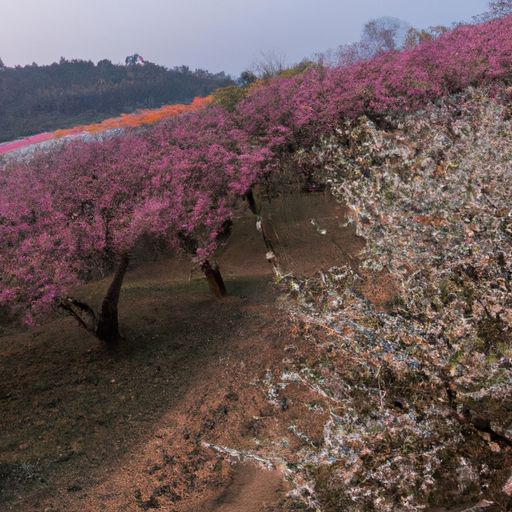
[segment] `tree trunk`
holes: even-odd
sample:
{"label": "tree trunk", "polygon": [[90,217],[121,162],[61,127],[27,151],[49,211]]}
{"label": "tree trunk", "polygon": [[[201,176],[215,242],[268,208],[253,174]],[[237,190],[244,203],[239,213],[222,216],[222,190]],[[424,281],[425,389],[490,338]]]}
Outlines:
{"label": "tree trunk", "polygon": [[266,249],[266,259],[272,266],[273,271],[276,277],[280,278],[282,275],[278,262],[277,255],[273,247],[273,245],[266,233],[263,224],[263,219],[261,215],[261,208],[258,208],[255,199],[252,188],[245,194],[245,199],[247,200],[249,208],[256,217],[256,224],[257,230],[261,233]]}
{"label": "tree trunk", "polygon": [[120,339],[118,316],[118,305],[121,287],[129,262],[129,255],[123,254],[112,281],[103,300],[96,330],[96,336],[101,340],[111,345]]}
{"label": "tree trunk", "polygon": [[262,236],[266,249],[266,259],[272,266],[273,271],[276,277],[279,278],[283,275],[282,274],[278,261],[277,254],[270,239],[267,235],[263,223],[263,219],[258,215],[257,228],[260,232]]}
{"label": "tree trunk", "polygon": [[252,188],[245,194],[245,197],[248,203],[249,208],[253,214],[258,215],[259,215],[259,211],[255,200]]}
{"label": "tree trunk", "polygon": [[227,291],[221,274],[219,268],[215,263],[213,267],[207,259],[201,267],[207,279],[210,290],[215,297],[221,298],[227,295]]}

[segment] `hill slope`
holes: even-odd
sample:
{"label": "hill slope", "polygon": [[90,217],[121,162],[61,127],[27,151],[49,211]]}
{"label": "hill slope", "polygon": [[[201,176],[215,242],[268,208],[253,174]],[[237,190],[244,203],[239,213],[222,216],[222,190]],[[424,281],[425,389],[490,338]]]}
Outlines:
{"label": "hill slope", "polygon": [[[109,510],[230,510],[230,502],[247,508],[244,492],[256,498],[255,510],[344,512],[505,511],[512,509],[512,233],[510,199],[512,184],[512,114],[511,109],[512,21],[512,16],[487,25],[464,27],[420,47],[342,69],[312,68],[301,74],[256,84],[228,111],[217,105],[149,130],[161,177],[176,176],[185,168],[203,185],[216,186],[210,178],[227,177],[219,197],[247,196],[247,203],[234,201],[220,211],[234,221],[231,239],[215,245],[220,263],[229,268],[231,297],[215,302],[201,291],[202,282],[186,280],[187,271],[180,267],[176,279],[167,278],[176,262],[163,263],[164,272],[147,264],[129,275],[122,294],[121,316],[127,337],[116,352],[101,348],[62,318],[29,334],[5,332],[3,376],[8,413],[4,415],[3,479],[11,509],[28,511],[34,508]],[[90,282],[75,293],[95,306],[107,284]],[[274,290],[264,263],[265,253],[281,269]],[[208,193],[192,205],[216,209]],[[246,470],[240,462],[254,464],[272,475]],[[260,234],[244,204],[257,212]],[[31,211],[26,226],[36,226],[35,212]],[[41,359],[55,342],[53,357]],[[10,390],[16,379],[23,384],[20,390]],[[277,471],[290,488],[275,481]],[[155,179],[160,191],[166,181]],[[6,302],[15,295],[7,289]]]}
{"label": "hill slope", "polygon": [[129,66],[116,65],[107,60],[101,61],[96,65],[89,61],[63,59],[58,63],[46,66],[0,67],[0,142],[55,129],[71,127],[78,124],[92,123],[124,113],[128,113],[140,108],[155,108],[165,104],[190,102],[193,98],[208,95],[217,88],[232,85],[231,79],[223,73],[213,74],[203,70],[192,71],[184,66],[170,70],[152,63]]}

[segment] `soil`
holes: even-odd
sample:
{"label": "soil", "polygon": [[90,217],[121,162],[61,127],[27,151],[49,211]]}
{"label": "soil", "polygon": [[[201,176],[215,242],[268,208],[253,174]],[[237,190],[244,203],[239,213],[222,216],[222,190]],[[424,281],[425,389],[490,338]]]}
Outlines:
{"label": "soil", "polygon": [[253,465],[241,464],[233,467],[233,474],[231,482],[220,495],[195,509],[197,512],[201,512],[205,510],[214,510],[220,512],[256,512],[275,506],[282,497],[286,487],[283,481],[281,473],[277,471],[265,471]]}
{"label": "soil", "polygon": [[[287,487],[281,468],[271,468],[227,454],[224,449],[257,450],[261,431],[267,439],[279,435],[279,416],[301,415],[284,405],[279,409],[270,406],[261,384],[264,375],[285,360],[294,329],[284,309],[279,308],[279,297],[253,217],[245,211],[235,222],[232,236],[217,256],[230,296],[218,301],[210,295],[205,281],[187,260],[173,259],[141,265],[128,273],[122,290],[120,317],[124,340],[112,351],[84,332],[70,318],[61,317],[31,331],[18,330],[0,338],[0,511],[26,512],[117,511],[163,510],[176,512],[211,511],[275,512],[288,510]],[[344,211],[316,194],[274,203],[279,206],[268,211],[264,221],[272,224],[277,246],[288,271],[307,272],[352,261],[363,245],[351,229],[341,227]],[[81,298],[97,306],[109,283],[107,279],[86,286],[78,292]]]}

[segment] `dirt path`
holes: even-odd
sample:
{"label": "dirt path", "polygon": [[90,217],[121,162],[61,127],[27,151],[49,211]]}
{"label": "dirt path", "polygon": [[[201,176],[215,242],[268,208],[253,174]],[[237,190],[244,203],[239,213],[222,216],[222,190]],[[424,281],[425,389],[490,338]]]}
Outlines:
{"label": "dirt path", "polygon": [[[138,279],[127,283],[127,291],[136,289],[136,296],[122,316],[133,319],[124,324],[130,340],[115,354],[109,354],[89,340],[74,339],[76,327],[65,318],[35,337],[18,336],[6,349],[2,364],[6,368],[1,377],[3,394],[2,443],[4,504],[0,510],[32,511],[47,510],[54,512],[71,510],[102,511],[143,510],[172,505],[174,510],[184,510],[205,499],[212,499],[233,481],[226,498],[232,500],[236,489],[240,495],[257,496],[259,472],[238,469],[233,478],[231,461],[203,448],[202,441],[235,446],[244,436],[246,414],[257,414],[265,399],[250,382],[258,378],[282,349],[277,316],[273,304],[275,295],[268,278],[256,278],[231,284],[238,294],[218,303],[211,300],[206,291],[170,294],[156,300],[137,288],[142,281]],[[140,319],[162,309],[173,312],[144,326],[144,332],[138,331]],[[19,387],[8,392],[11,382],[17,382]]]}
{"label": "dirt path", "polygon": [[284,493],[284,486],[282,476],[278,471],[266,471],[253,465],[242,464],[234,467],[232,481],[222,494],[215,499],[189,512],[260,512],[276,505],[282,497]]}

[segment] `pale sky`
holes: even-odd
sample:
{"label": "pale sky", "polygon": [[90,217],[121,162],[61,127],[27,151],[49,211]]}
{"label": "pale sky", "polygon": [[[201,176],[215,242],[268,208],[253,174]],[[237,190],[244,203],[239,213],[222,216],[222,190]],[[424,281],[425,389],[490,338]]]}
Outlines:
{"label": "pale sky", "polygon": [[363,24],[370,19],[385,16],[396,16],[417,27],[424,27],[466,20],[486,10],[487,0],[200,0],[0,0],[0,57],[7,66],[32,63],[45,64],[57,61],[62,56],[96,61],[107,58],[118,64],[129,54],[139,53],[146,59],[169,67],[185,64],[194,69],[200,67],[214,72],[223,70],[236,76],[256,61],[262,52],[272,51],[285,56],[289,62],[297,62],[314,54],[358,39]]}

